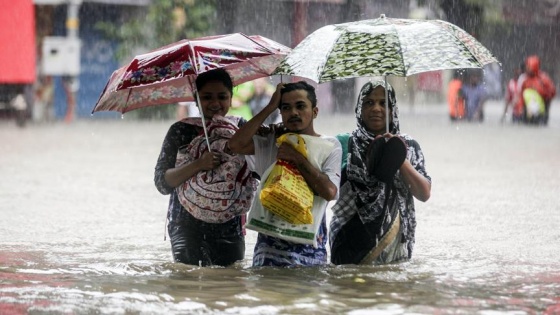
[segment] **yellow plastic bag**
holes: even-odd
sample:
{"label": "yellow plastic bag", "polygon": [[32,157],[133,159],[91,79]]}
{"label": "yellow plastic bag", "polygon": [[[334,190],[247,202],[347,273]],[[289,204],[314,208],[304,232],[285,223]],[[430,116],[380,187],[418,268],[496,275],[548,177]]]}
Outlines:
{"label": "yellow plastic bag", "polygon": [[[313,193],[297,168],[293,165],[278,159],[266,180],[259,196],[262,204],[266,209],[278,216],[287,222],[293,224],[313,224],[313,218],[311,210],[313,203]],[[276,140],[278,145],[284,142],[291,144],[297,151],[301,153],[307,158],[307,154],[304,140],[300,135],[290,133],[283,135]],[[294,139],[298,142],[294,143]]]}

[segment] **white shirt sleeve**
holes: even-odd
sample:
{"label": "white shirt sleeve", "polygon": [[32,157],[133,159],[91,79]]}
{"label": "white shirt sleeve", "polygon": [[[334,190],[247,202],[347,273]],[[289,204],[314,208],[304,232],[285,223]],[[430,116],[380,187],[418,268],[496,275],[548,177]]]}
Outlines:
{"label": "white shirt sleeve", "polygon": [[322,138],[334,144],[334,148],[324,162],[320,170],[327,175],[333,184],[335,184],[337,188],[337,193],[334,199],[338,199],[339,195],[340,185],[341,171],[342,149],[340,142],[334,137],[326,136],[322,136]]}

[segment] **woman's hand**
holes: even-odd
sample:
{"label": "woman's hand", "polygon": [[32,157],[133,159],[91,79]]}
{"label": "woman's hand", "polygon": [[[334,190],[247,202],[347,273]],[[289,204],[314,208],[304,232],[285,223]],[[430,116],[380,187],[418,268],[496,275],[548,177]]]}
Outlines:
{"label": "woman's hand", "polygon": [[375,139],[377,139],[381,137],[386,138],[384,139],[388,140],[393,137],[397,137],[401,139],[405,145],[406,148],[408,148],[408,146],[405,140],[399,136],[398,135],[394,135],[390,133],[384,133],[386,134],[376,136]]}
{"label": "woman's hand", "polygon": [[201,170],[205,171],[214,169],[218,167],[221,163],[221,154],[218,152],[211,152],[207,151],[203,153],[203,154],[198,160],[200,170]]}
{"label": "woman's hand", "polygon": [[389,139],[395,136],[396,135],[394,135],[390,133],[384,133],[386,134],[378,135],[374,138],[377,139],[381,137],[382,137],[388,140]]}
{"label": "woman's hand", "polygon": [[198,159],[188,164],[184,164],[180,166],[173,168],[168,169],[165,173],[165,180],[167,184],[171,187],[175,188],[177,187],[201,171],[205,171],[214,169],[221,164],[221,153],[217,152],[209,152],[207,151]]}

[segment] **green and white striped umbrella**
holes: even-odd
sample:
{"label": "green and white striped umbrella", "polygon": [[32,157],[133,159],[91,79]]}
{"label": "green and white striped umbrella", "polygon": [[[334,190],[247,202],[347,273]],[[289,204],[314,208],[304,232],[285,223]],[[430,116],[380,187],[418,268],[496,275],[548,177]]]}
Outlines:
{"label": "green and white striped umbrella", "polygon": [[405,76],[436,70],[470,68],[481,68],[486,64],[499,61],[483,45],[462,29],[450,23],[439,20],[393,19],[382,15],[380,18],[325,26],[309,35],[286,56],[274,73],[308,78],[318,83],[344,78],[384,76],[390,75]]}

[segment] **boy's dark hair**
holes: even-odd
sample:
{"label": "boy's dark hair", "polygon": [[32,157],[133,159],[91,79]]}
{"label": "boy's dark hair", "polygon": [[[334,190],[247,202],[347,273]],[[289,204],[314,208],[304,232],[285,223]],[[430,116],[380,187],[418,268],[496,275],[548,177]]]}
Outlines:
{"label": "boy's dark hair", "polygon": [[282,87],[281,92],[282,96],[285,93],[297,90],[303,90],[307,91],[307,97],[310,101],[312,105],[312,109],[313,108],[317,106],[317,99],[315,91],[315,88],[311,85],[304,81],[297,81],[299,82],[285,84],[283,88]]}
{"label": "boy's dark hair", "polygon": [[231,77],[227,71],[221,68],[211,70],[203,73],[197,76],[196,81],[196,88],[199,92],[208,82],[213,81],[219,81],[223,83],[227,87],[231,94],[233,94],[233,83]]}

